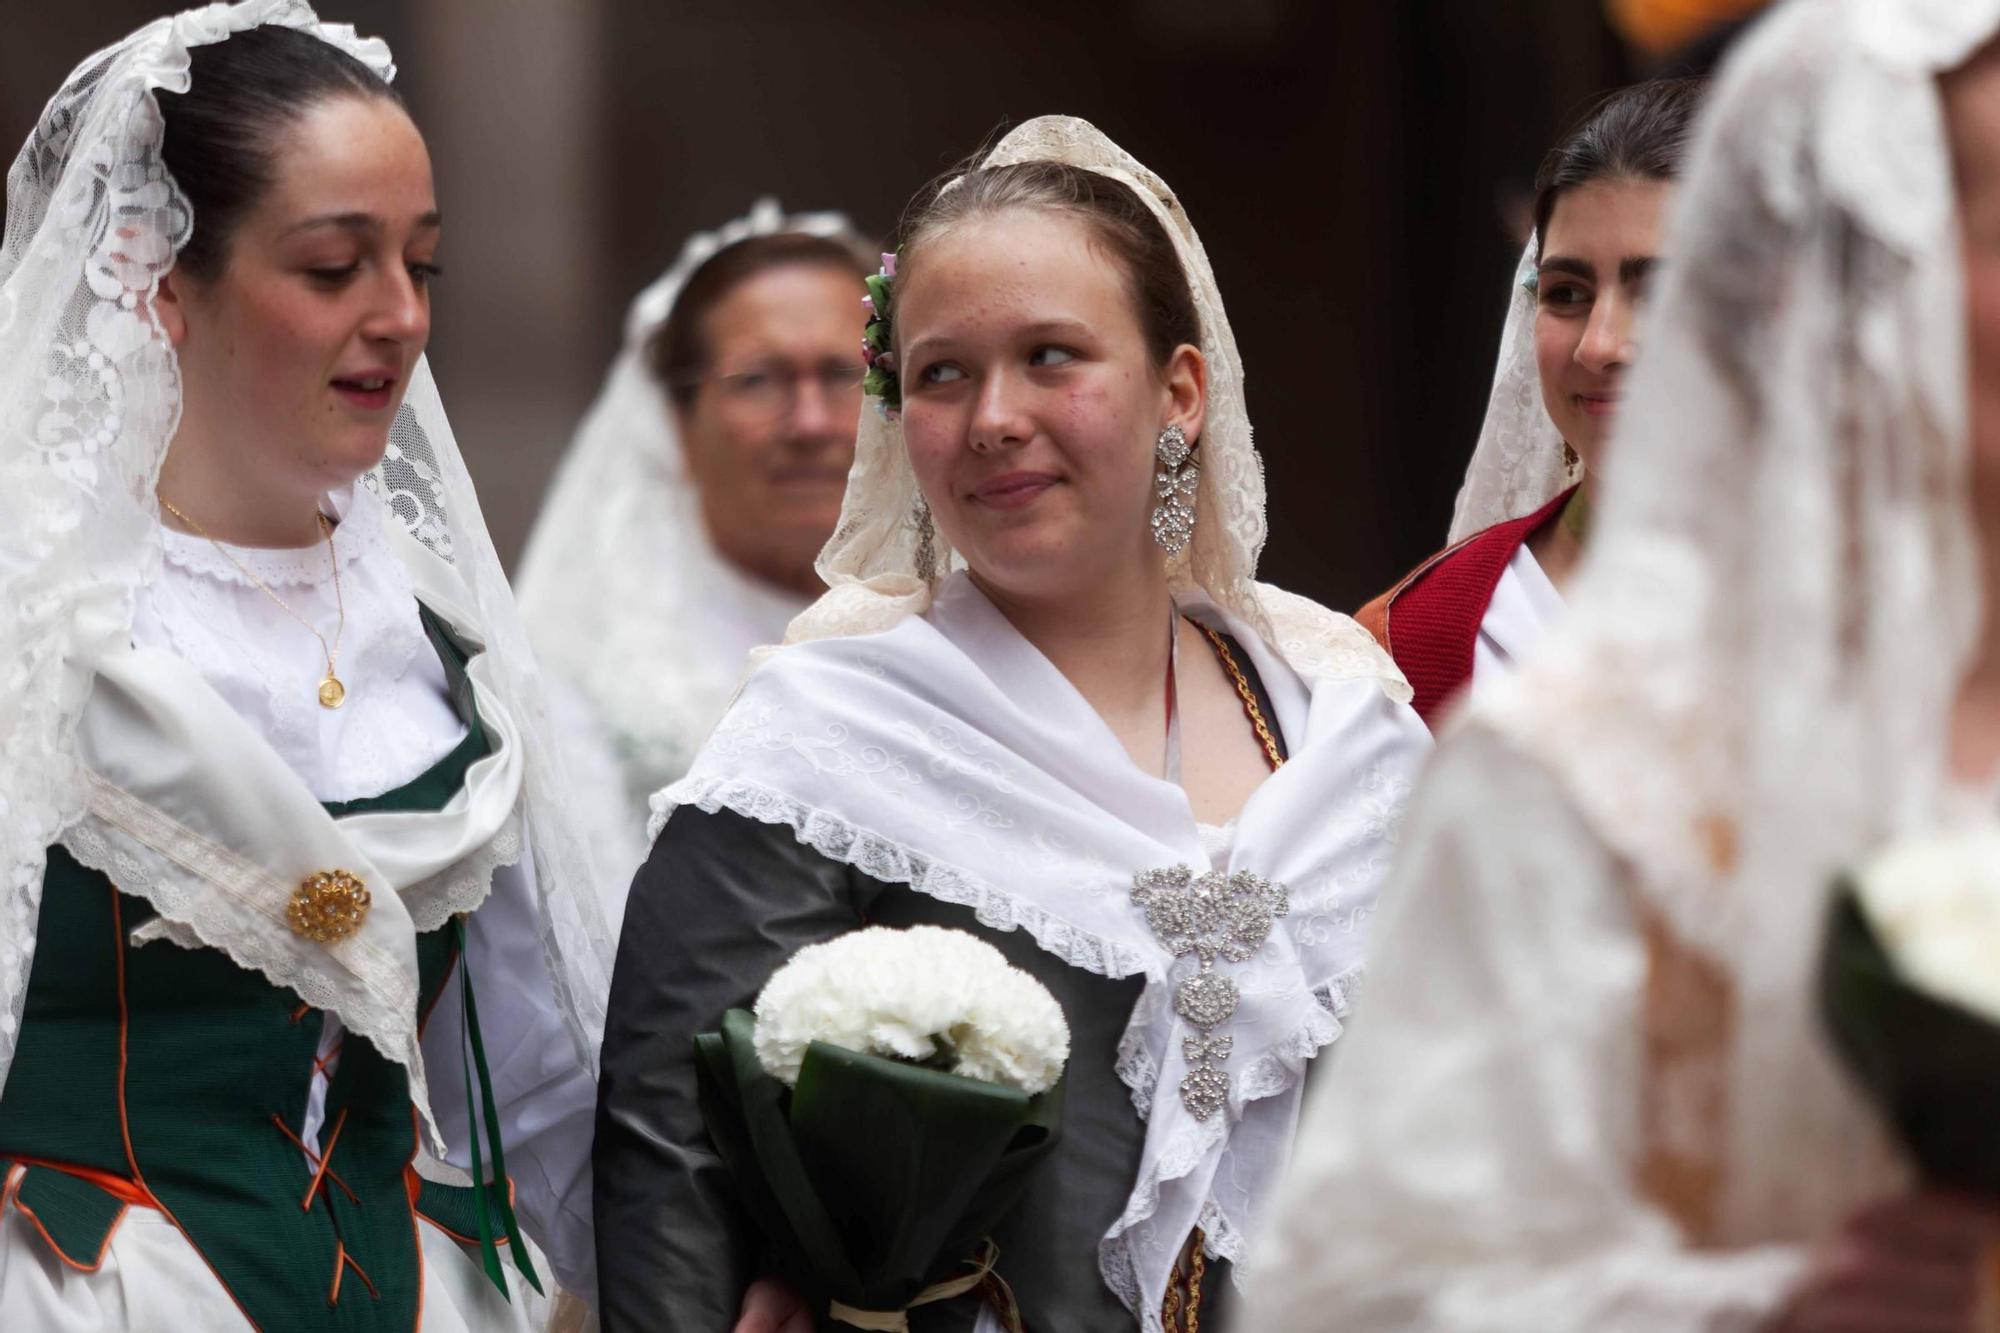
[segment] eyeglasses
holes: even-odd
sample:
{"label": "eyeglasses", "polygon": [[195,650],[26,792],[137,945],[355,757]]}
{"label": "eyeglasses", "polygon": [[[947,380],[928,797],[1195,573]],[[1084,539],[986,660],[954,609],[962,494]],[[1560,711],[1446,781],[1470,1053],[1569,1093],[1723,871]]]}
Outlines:
{"label": "eyeglasses", "polygon": [[769,365],[734,373],[687,381],[690,386],[712,385],[724,406],[737,414],[749,418],[772,419],[791,415],[797,408],[801,383],[813,382],[829,405],[844,406],[859,398],[867,367],[857,363],[828,363],[809,371],[786,365]]}

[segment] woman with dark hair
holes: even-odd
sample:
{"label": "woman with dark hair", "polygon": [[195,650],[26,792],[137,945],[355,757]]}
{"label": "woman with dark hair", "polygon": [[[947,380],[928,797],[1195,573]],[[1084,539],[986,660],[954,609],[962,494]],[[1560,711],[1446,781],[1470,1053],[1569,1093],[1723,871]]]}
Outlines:
{"label": "woman with dark hair", "polygon": [[441,223],[425,143],[390,87],[388,50],[290,0],[255,0],[162,18],[85,62],[55,96],[11,171],[0,289],[0,1018],[0,1328],[44,1333],[169,1329],[482,1330],[538,1327],[552,1285],[594,1294],[587,1159],[605,946],[583,848],[564,822],[532,661],[424,358]]}
{"label": "woman with dark hair", "polygon": [[1549,152],[1536,177],[1534,237],[1522,259],[1486,421],[1458,498],[1449,544],[1365,607],[1356,616],[1389,651],[1412,684],[1416,711],[1433,727],[1466,687],[1517,664],[1563,615],[1563,591],[1586,543],[1591,510],[1627,374],[1639,354],[1638,317],[1660,258],[1661,223],[1703,90],[1698,80],[1660,80],[1627,87],[1607,97]]}
{"label": "woman with dark hair", "polygon": [[527,546],[517,581],[524,619],[557,693],[579,811],[589,812],[607,905],[620,908],[633,873],[644,858],[648,798],[684,773],[745,672],[751,649],[780,641],[789,622],[823,589],[812,563],[833,530],[852,457],[864,369],[854,326],[873,255],[843,217],[829,212],[787,216],[768,198],[741,219],[688,239],[674,265],[636,298],[627,317],[625,344],[562,463]]}
{"label": "woman with dark hair", "polygon": [[[2000,805],[2000,129],[2000,2],[1792,0],[1758,23],[1720,73],[1672,210],[1672,246],[1596,526],[1564,623],[1530,663],[1475,696],[1439,748],[1409,809],[1361,1002],[1336,1067],[1309,1100],[1299,1150],[1257,1263],[1266,1296],[1245,1327],[1313,1333],[1736,1333],[1985,1333],[2000,1310],[2000,1198],[1993,1194],[1990,1048],[1959,1036],[1992,1004],[1875,954],[1874,978],[1899,972],[1932,998],[1899,1052],[1882,1042],[1861,1062],[1882,1110],[1843,1066],[1823,987],[1829,977],[1864,997],[1839,1007],[1889,1009],[1854,972],[1823,972],[1824,944],[1850,902],[1840,885],[1887,844],[1954,834],[1984,838],[1971,864],[1947,855],[1881,886],[1898,905],[1869,908],[1883,939],[1937,932],[1991,996],[1992,835]],[[1903,1153],[1886,1132],[1892,1113],[1919,1151]]]}
{"label": "woman with dark hair", "polygon": [[[765,1252],[702,1125],[690,1044],[803,946],[872,925],[936,924],[979,933],[1056,995],[1071,1029],[1062,1138],[993,1239],[1027,1328],[1073,1330],[1210,1328],[1229,1306],[1239,1256],[1287,1150],[1308,1062],[1336,1037],[1400,797],[1429,742],[1391,662],[1353,621],[1254,580],[1266,522],[1237,349],[1200,240],[1168,186],[1086,123],[1049,116],[1026,123],[915,207],[871,329],[878,411],[864,411],[840,525],[818,565],[830,588],[750,678],[688,774],[659,797],[657,839],[628,902],[603,1055],[596,1175],[604,1317],[609,1330],[809,1328],[826,1303],[766,1278]],[[1153,925],[1210,892],[1245,895],[1230,958],[1203,972],[1195,945]],[[914,1327],[997,1329],[996,1315],[971,1296],[922,1306]]]}

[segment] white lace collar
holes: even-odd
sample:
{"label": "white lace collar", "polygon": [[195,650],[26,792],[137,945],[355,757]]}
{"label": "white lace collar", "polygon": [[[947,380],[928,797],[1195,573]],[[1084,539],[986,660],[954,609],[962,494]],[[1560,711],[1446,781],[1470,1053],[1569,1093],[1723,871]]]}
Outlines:
{"label": "white lace collar", "polygon": [[[245,569],[270,586],[312,587],[328,581],[336,557],[344,578],[350,566],[363,558],[390,555],[378,500],[358,488],[349,487],[342,493],[325,497],[324,510],[339,520],[332,541],[333,558],[325,540],[306,547],[265,548],[222,543],[162,524],[164,561],[184,570],[219,582],[250,586]],[[357,495],[366,495],[369,502],[356,503]]]}

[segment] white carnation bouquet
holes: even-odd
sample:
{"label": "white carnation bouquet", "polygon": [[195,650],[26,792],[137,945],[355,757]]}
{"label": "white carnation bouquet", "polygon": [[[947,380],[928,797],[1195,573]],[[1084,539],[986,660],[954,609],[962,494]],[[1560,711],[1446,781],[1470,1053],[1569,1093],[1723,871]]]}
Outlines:
{"label": "white carnation bouquet", "polygon": [[2000,825],[1989,824],[1898,841],[1876,854],[1837,884],[1821,974],[1821,1006],[1834,1040],[1861,1084],[1897,1131],[1928,1180],[1939,1185],[2000,1195],[2000,1051]]}
{"label": "white carnation bouquet", "polygon": [[755,1050],[763,1068],[790,1088],[796,1086],[808,1048],[815,1042],[927,1066],[1037,1096],[1055,1086],[1069,1054],[1069,1030],[1059,1005],[1045,987],[984,941],[962,931],[923,926],[902,930],[872,926],[801,950],[767,982],[755,1005]]}
{"label": "white carnation bouquet", "polygon": [[1855,881],[1859,903],[1890,957],[1914,985],[1991,1021],[2000,1022],[2000,826],[1982,825],[1953,834],[1906,840],[1889,846],[1861,867]]}
{"label": "white carnation bouquet", "polygon": [[786,1276],[831,1320],[866,1328],[906,1327],[905,1312],[915,1306],[970,1295],[988,1301],[1008,1330],[1020,1327],[1011,1294],[991,1269],[997,1252],[988,1237],[1057,1142],[1069,1031],[1059,1005],[1043,986],[990,945],[964,932],[928,926],[901,930],[873,927],[802,949],[765,984],[752,1012],[731,1009],[715,1032],[696,1037],[702,1109],[712,1139]]}

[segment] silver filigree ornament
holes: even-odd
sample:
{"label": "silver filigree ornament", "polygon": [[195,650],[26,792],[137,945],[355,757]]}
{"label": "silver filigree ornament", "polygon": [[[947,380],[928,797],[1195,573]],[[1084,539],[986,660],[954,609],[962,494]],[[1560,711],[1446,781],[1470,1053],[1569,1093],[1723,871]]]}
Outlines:
{"label": "silver filigree ornament", "polygon": [[917,546],[915,555],[916,573],[928,585],[935,586],[940,575],[936,544],[936,530],[933,514],[920,492],[915,498],[910,521],[917,534]]}
{"label": "silver filigree ornament", "polygon": [[1175,958],[1196,955],[1201,966],[1175,988],[1174,1011],[1199,1032],[1183,1039],[1183,1054],[1191,1069],[1179,1085],[1183,1103],[1198,1122],[1207,1120],[1226,1105],[1230,1087],[1228,1077],[1217,1065],[1230,1057],[1234,1038],[1214,1031],[1234,1017],[1240,996],[1235,980],[1215,970],[1216,961],[1247,962],[1268,939],[1277,919],[1290,911],[1286,887],[1244,870],[1227,875],[1213,871],[1197,876],[1186,864],[1134,875],[1132,901],[1143,909],[1149,926]]}
{"label": "silver filigree ornament", "polygon": [[1195,521],[1195,500],[1200,474],[1199,466],[1192,461],[1193,450],[1180,425],[1168,425],[1158,437],[1155,453],[1160,469],[1155,476],[1155,490],[1159,502],[1151,513],[1150,523],[1155,541],[1170,555],[1177,555],[1192,538]]}

